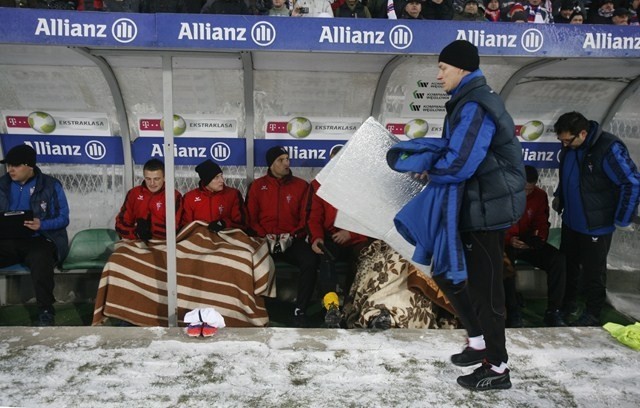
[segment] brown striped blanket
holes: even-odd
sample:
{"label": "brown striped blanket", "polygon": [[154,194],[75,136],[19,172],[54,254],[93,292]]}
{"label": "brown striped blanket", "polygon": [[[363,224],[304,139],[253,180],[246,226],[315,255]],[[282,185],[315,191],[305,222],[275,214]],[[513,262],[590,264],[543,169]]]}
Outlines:
{"label": "brown striped blanket", "polygon": [[[181,322],[187,312],[197,308],[214,307],[224,318],[227,327],[266,326],[269,320],[263,297],[275,297],[275,268],[265,240],[250,237],[238,229],[225,230],[218,233],[210,232],[205,223],[195,221],[184,228],[177,236],[176,254],[177,262],[177,296],[178,318]],[[138,326],[168,326],[166,254],[167,248],[165,241],[150,241],[148,245],[141,241],[122,241],[116,244],[116,248],[104,268],[99,285],[94,312],[93,325],[103,324],[108,317],[118,318]]]}

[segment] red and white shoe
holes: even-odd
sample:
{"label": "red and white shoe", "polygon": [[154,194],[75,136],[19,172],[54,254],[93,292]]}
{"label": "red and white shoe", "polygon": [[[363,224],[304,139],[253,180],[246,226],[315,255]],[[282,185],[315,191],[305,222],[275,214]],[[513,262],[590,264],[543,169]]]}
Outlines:
{"label": "red and white shoe", "polygon": [[190,337],[198,337],[203,334],[203,327],[202,323],[191,323],[186,329],[186,334]]}

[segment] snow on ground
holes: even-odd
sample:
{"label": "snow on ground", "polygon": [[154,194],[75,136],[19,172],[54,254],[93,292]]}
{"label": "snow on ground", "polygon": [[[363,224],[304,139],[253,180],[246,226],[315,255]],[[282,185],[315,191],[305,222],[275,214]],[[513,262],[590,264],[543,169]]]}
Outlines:
{"label": "snow on ground", "polygon": [[472,371],[449,364],[448,355],[459,351],[464,341],[464,332],[460,330],[390,330],[386,331],[266,328],[262,329],[223,329],[211,338],[187,338],[179,328],[60,327],[54,328],[4,327],[0,329],[0,405],[32,407],[197,407],[226,406],[249,407],[490,407],[636,407],[640,405],[640,353],[620,344],[601,328],[525,329],[508,329],[508,342],[513,388],[505,391],[471,392],[456,385],[456,377]]}

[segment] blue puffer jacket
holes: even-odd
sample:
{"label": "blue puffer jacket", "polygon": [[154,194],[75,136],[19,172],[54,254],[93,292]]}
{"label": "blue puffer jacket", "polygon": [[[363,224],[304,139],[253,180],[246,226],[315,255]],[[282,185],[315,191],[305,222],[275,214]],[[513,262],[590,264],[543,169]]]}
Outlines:
{"label": "blue puffer jacket", "polygon": [[[68,252],[68,237],[66,229],[69,223],[69,207],[61,183],[53,177],[43,174],[38,167],[34,167],[35,177],[35,187],[30,197],[30,207],[34,214],[34,218],[39,218],[41,221],[41,227],[38,233],[55,243],[57,250],[57,259],[61,262],[66,256]],[[9,211],[11,202],[9,193],[13,182],[8,174],[0,177],[0,211]]]}
{"label": "blue puffer jacket", "polygon": [[459,217],[459,228],[460,232],[473,231],[482,231],[506,229],[519,220],[524,211],[526,202],[524,165],[521,146],[516,137],[513,120],[505,109],[503,101],[487,84],[482,72],[478,69],[463,78],[461,82],[451,93],[452,97],[446,104],[447,115],[445,119],[443,138],[448,140],[447,151],[435,164],[429,174],[431,181],[443,184],[465,182]]}
{"label": "blue puffer jacket", "polygon": [[[394,219],[396,228],[403,238],[416,247],[412,259],[419,264],[431,265],[433,276],[445,274],[446,278],[456,283],[466,280],[467,276],[466,264],[458,231],[458,216],[464,183],[440,184],[431,181],[423,190],[400,210]],[[432,169],[434,163],[446,152],[447,141],[443,139],[423,138],[398,143],[387,152],[387,161],[390,167],[396,171],[421,173]]]}

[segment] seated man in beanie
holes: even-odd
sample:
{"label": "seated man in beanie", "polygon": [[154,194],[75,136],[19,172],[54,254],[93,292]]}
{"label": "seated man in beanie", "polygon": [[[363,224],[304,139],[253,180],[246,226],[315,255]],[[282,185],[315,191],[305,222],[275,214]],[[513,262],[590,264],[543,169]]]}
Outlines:
{"label": "seated man in beanie", "polygon": [[272,244],[271,253],[275,260],[282,260],[298,267],[300,271],[293,320],[293,325],[302,326],[306,325],[305,313],[313,294],[317,277],[318,260],[310,245],[305,241],[306,235],[306,206],[308,201],[309,185],[305,180],[293,176],[290,169],[289,152],[281,146],[275,146],[268,150],[266,156],[268,169],[266,175],[255,180],[249,188],[246,201],[249,218],[249,225],[258,237],[267,237]]}
{"label": "seated man in beanie", "polygon": [[[166,239],[165,181],[164,170],[164,163],[157,159],[150,159],[143,165],[143,174],[144,180],[141,185],[133,188],[126,194],[125,201],[116,217],[115,229],[122,239],[149,241],[151,239],[157,239],[162,240]],[[175,200],[176,228],[180,226],[182,195],[175,189]]]}
{"label": "seated man in beanie", "polygon": [[219,165],[210,160],[206,160],[198,165],[195,169],[200,178],[199,186],[184,195],[183,206],[182,227],[196,220],[209,223],[208,229],[213,232],[218,232],[226,228],[246,229],[246,216],[243,199],[239,190],[225,185],[222,169]]}
{"label": "seated man in beanie", "polygon": [[487,21],[484,15],[484,10],[480,9],[479,5],[478,0],[466,0],[464,4],[464,8],[460,13],[456,13],[453,17],[453,20],[472,21]]}
{"label": "seated man in beanie", "polygon": [[69,223],[69,208],[62,185],[56,178],[43,174],[36,164],[36,153],[32,147],[23,144],[12,148],[0,163],[5,164],[8,172],[0,178],[0,212],[33,210],[33,218],[24,222],[24,231],[15,231],[15,237],[0,238],[0,267],[21,263],[30,269],[39,312],[38,326],[50,326],[55,324],[54,295],[54,269],[56,264],[64,259],[68,250],[68,237],[66,229]]}

